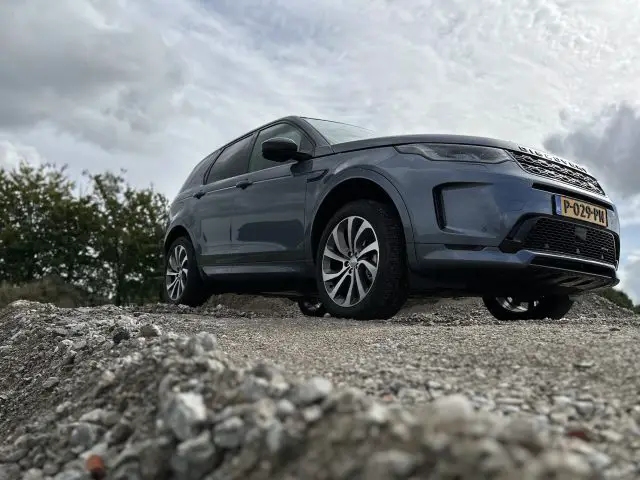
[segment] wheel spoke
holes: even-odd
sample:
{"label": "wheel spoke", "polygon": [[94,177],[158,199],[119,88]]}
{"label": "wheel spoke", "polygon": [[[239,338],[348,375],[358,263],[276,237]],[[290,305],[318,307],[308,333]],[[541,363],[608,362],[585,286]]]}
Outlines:
{"label": "wheel spoke", "polygon": [[354,250],[357,245],[357,243],[360,237],[364,231],[368,228],[370,228],[370,224],[368,222],[364,221],[363,221],[360,226],[356,233],[353,243],[354,248]]}
{"label": "wheel spoke", "polygon": [[332,300],[334,300],[337,293],[340,288],[348,276],[346,275],[345,275],[336,283],[331,292],[328,292]]}
{"label": "wheel spoke", "polygon": [[354,217],[349,217],[347,220],[347,228],[346,233],[347,247],[349,252],[353,252],[353,250],[354,250],[352,241],[353,239],[352,234]]}
{"label": "wheel spoke", "polygon": [[354,303],[353,299],[355,280],[355,275],[351,275],[350,278],[349,288],[347,294],[345,298],[345,306],[350,306]]}
{"label": "wheel spoke", "polygon": [[337,249],[345,258],[348,257],[348,251],[342,244],[342,239],[337,227],[336,227],[333,232],[332,236]]}
{"label": "wheel spoke", "polygon": [[373,252],[378,252],[379,249],[377,240],[372,242],[372,243],[368,245],[358,253],[357,258],[359,259],[361,258],[368,253]]}
{"label": "wheel spoke", "polygon": [[348,260],[348,258],[340,253],[335,252],[330,250],[327,247],[324,252],[324,256],[340,262],[344,262]]}
{"label": "wheel spoke", "polygon": [[360,259],[359,264],[363,265],[371,274],[374,278],[377,272],[377,267],[375,266],[370,262],[366,260],[361,260]]}
{"label": "wheel spoke", "polygon": [[343,267],[340,271],[331,273],[328,273],[323,271],[323,281],[328,282],[326,281],[331,281],[343,275],[348,271],[348,267]]}
{"label": "wheel spoke", "polygon": [[366,292],[361,279],[360,276],[358,269],[354,269],[354,275],[356,279],[357,288],[360,301],[365,296]]}

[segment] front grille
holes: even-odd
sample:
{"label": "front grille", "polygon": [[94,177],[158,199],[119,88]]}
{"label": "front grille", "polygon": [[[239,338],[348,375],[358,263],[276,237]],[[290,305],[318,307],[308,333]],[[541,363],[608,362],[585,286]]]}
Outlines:
{"label": "front grille", "polygon": [[612,232],[602,229],[588,227],[565,221],[548,218],[541,218],[533,226],[524,240],[523,248],[534,250],[569,255],[604,262],[615,266],[617,259],[615,238]]}
{"label": "front grille", "polygon": [[604,191],[597,180],[590,175],[581,171],[541,158],[515,152],[511,152],[520,166],[529,173],[540,176],[552,179],[590,191],[604,196]]}

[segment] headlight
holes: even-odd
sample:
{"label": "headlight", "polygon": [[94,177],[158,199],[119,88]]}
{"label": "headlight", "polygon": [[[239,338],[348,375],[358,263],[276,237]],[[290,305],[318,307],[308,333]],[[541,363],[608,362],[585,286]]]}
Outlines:
{"label": "headlight", "polygon": [[416,154],[428,159],[436,161],[458,161],[469,162],[492,163],[498,163],[513,159],[507,151],[498,148],[470,145],[448,144],[432,144],[421,143],[417,144],[398,145],[394,147],[400,152],[408,154]]}

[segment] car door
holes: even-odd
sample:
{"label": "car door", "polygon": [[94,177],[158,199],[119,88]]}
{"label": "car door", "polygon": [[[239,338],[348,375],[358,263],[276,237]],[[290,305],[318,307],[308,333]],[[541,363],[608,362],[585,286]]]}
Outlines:
{"label": "car door", "polygon": [[201,266],[206,273],[212,273],[216,266],[225,265],[230,261],[233,250],[231,235],[231,223],[237,195],[242,191],[236,185],[241,177],[247,174],[249,152],[254,135],[248,135],[225,147],[209,169],[201,189],[194,194],[196,198],[194,209],[195,223],[199,225],[199,242],[201,246]]}
{"label": "car door", "polygon": [[299,128],[292,124],[284,122],[266,127],[259,132],[251,152],[246,186],[237,198],[232,224],[232,239],[237,257],[236,264],[261,266],[260,271],[289,269],[295,264],[304,260],[305,212],[306,182],[313,161],[277,163],[266,159],[262,156],[261,144],[266,140],[275,137],[285,137],[293,139],[300,146],[309,151],[313,150],[313,141]]}

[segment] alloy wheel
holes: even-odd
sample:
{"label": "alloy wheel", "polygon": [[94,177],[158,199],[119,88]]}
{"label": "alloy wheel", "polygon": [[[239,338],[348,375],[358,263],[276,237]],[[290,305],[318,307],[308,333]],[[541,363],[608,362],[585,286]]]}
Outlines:
{"label": "alloy wheel", "polygon": [[514,297],[497,297],[496,299],[499,304],[503,308],[508,311],[516,313],[521,313],[528,312],[534,309],[539,303],[539,301],[522,301]]}
{"label": "alloy wheel", "polygon": [[183,245],[177,244],[169,256],[165,278],[166,282],[166,287],[169,298],[174,301],[178,300],[185,290],[188,276],[188,257],[186,248]]}
{"label": "alloy wheel", "polygon": [[358,216],[348,216],[342,220],[334,227],[325,244],[322,260],[322,278],[326,292],[333,302],[342,307],[351,307],[363,300],[371,289],[376,278],[380,259],[379,244],[374,228],[366,219]]}

